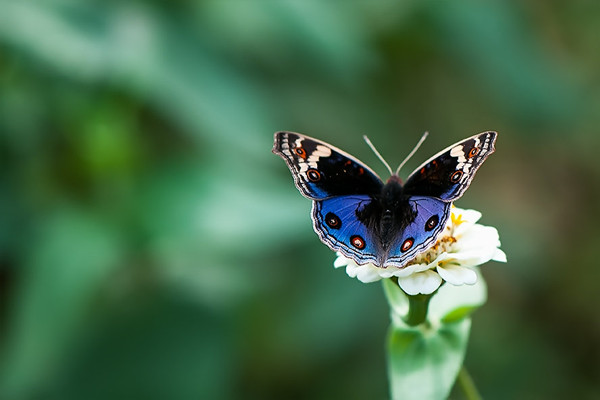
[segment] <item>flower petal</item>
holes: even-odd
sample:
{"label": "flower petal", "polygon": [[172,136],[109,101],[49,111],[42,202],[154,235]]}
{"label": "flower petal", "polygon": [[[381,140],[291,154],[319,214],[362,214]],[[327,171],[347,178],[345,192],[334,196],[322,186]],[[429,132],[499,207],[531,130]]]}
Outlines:
{"label": "flower petal", "polygon": [[349,262],[346,267],[346,272],[349,276],[353,278],[355,277],[359,280],[364,283],[368,283],[377,281],[382,279],[378,272],[379,268],[371,264],[367,264],[360,266],[353,262]]}
{"label": "flower petal", "polygon": [[384,269],[381,269],[380,274],[382,277],[387,278],[394,276],[399,277],[407,277],[413,274],[431,269],[431,265],[426,263],[417,263],[415,264],[410,264],[401,268],[393,267],[388,267]]}
{"label": "flower petal", "polygon": [[471,226],[467,229],[460,231],[457,229],[454,234],[456,240],[455,247],[463,250],[480,248],[483,245],[497,247],[500,245],[498,232],[495,228],[476,224]]}
{"label": "flower petal", "polygon": [[469,251],[453,253],[450,255],[449,259],[462,266],[471,267],[483,264],[491,260],[495,252],[496,248],[491,248],[487,249],[483,248],[479,251]]}
{"label": "flower petal", "polygon": [[334,268],[338,268],[340,267],[347,266],[350,260],[342,255],[342,254],[338,252],[336,260],[334,262]]}
{"label": "flower petal", "polygon": [[439,287],[442,281],[441,277],[435,272],[431,270],[424,271],[415,273],[407,277],[398,278],[398,284],[408,295],[427,294],[431,294]]}
{"label": "flower petal", "polygon": [[475,284],[477,280],[477,275],[475,271],[469,268],[453,264],[447,263],[442,266],[438,266],[436,269],[441,278],[451,284],[456,286],[465,285],[463,284],[471,285]]}
{"label": "flower petal", "polygon": [[470,209],[463,209],[456,207],[452,208],[452,213],[455,218],[462,222],[466,222],[474,224],[482,217],[482,213],[476,210]]}
{"label": "flower petal", "polygon": [[492,258],[492,260],[500,262],[507,262],[507,258],[506,254],[500,249],[498,247],[495,251],[494,255]]}

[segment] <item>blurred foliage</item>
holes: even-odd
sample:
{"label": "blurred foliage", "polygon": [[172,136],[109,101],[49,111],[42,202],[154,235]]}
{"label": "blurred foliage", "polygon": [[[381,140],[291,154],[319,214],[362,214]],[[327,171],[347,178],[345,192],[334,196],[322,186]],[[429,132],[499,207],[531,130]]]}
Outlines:
{"label": "blurred foliage", "polygon": [[483,211],[482,223],[498,227],[510,263],[483,267],[491,299],[474,317],[466,363],[485,398],[597,398],[600,394],[600,320],[597,313],[599,271],[596,254],[598,235],[600,88],[599,3],[586,1],[466,1],[344,2],[295,1],[101,2],[68,0],[4,1],[0,3],[0,200],[0,399],[278,399],[387,398],[384,348],[389,312],[379,284],[363,285],[332,269],[334,256],[312,233],[308,202],[297,193],[285,165],[270,152],[274,130],[293,130],[316,136],[346,150],[383,172],[382,166],[360,139],[367,133],[391,164],[399,163],[426,129],[432,134],[405,172],[448,144],[489,128],[499,132],[497,149],[458,205]]}

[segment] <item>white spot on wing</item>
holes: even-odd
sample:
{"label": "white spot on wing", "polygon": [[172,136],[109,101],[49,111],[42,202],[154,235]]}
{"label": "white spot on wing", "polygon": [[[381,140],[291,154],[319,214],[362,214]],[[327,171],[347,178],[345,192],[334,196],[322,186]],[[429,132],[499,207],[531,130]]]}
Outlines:
{"label": "white spot on wing", "polygon": [[305,161],[300,164],[300,173],[305,173],[309,169],[318,169],[318,162],[321,157],[329,157],[333,151],[329,147],[322,145],[317,145],[316,149],[315,149]]}
{"label": "white spot on wing", "polygon": [[464,155],[463,145],[458,145],[451,149],[450,154],[453,158],[454,157],[458,158],[458,163],[463,163],[467,161],[466,157]]}

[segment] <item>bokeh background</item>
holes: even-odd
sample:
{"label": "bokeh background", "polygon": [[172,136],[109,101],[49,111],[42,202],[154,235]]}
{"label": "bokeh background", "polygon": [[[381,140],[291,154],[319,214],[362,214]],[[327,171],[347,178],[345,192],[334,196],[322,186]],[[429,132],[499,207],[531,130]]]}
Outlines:
{"label": "bokeh background", "polygon": [[482,223],[498,228],[509,263],[484,265],[490,301],[474,315],[466,363],[485,399],[599,398],[600,394],[600,319],[598,315],[598,203],[600,195],[600,3],[592,1],[339,1],[111,1],[45,0],[0,2],[0,399],[383,399],[388,398],[384,341],[390,317],[380,284],[362,284],[332,267],[334,256],[314,235],[309,216],[310,202],[300,196],[283,161],[270,152],[276,130],[293,130],[323,139],[357,156],[385,177],[386,171],[362,140],[366,133],[392,165],[398,165],[426,129],[431,136],[404,170],[405,175],[436,151],[483,130],[498,130],[497,152],[489,158],[458,205],[483,211]]}

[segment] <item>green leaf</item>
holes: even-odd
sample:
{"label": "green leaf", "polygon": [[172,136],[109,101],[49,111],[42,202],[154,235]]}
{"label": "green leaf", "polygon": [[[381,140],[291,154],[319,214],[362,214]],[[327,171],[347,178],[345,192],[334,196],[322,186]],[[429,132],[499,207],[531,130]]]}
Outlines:
{"label": "green leaf", "polygon": [[467,317],[485,303],[487,299],[487,286],[479,268],[473,268],[477,274],[477,282],[473,285],[468,285],[456,286],[449,284],[442,285],[430,302],[429,315],[428,319],[431,321],[440,321],[444,323],[448,323],[455,322],[463,318]]}
{"label": "green leaf", "polygon": [[432,399],[443,399],[447,398],[462,364],[466,350],[471,322],[468,317],[454,324],[445,324],[436,329],[431,327],[409,328],[391,327],[388,339],[388,369],[392,399],[400,399],[404,400],[417,399],[423,400]]}
{"label": "green leaf", "polygon": [[442,323],[453,323],[458,321],[468,316],[478,308],[478,306],[463,306],[465,307],[460,307],[453,310],[447,314],[442,318]]}

